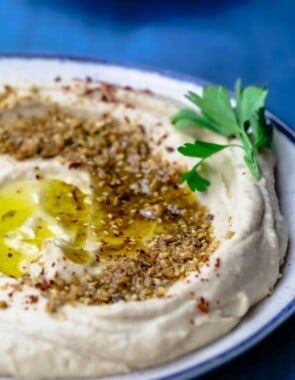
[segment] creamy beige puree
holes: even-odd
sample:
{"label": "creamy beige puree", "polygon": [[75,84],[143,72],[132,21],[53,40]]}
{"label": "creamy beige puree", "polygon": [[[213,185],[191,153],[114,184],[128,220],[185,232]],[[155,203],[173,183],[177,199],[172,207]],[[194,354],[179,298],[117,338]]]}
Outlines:
{"label": "creamy beige puree", "polygon": [[273,167],[274,161],[271,154],[260,155],[259,160],[263,177],[256,183],[245,168],[242,151],[233,147],[211,158],[205,175],[212,182],[208,192],[195,194],[179,182],[180,175],[194,162],[176,152],[179,145],[204,135],[212,141],[222,142],[220,137],[198,130],[191,136],[175,131],[170,122],[170,115],[177,111],[180,105],[147,92],[101,84],[79,81],[63,84],[3,86],[0,101],[0,345],[0,375],[39,377],[95,376],[122,373],[168,361],[206,344],[223,335],[235,326],[253,304],[270,294],[279,276],[287,242],[286,229],[280,213],[274,187]]}

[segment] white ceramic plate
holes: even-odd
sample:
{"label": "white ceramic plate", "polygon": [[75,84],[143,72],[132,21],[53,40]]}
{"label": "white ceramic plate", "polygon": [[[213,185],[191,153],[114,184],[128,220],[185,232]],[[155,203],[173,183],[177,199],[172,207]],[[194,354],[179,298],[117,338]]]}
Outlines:
{"label": "white ceramic plate", "polygon": [[[272,296],[255,306],[235,329],[224,337],[205,347],[168,364],[133,373],[128,375],[112,377],[111,379],[129,380],[142,379],[185,379],[199,375],[231,359],[255,344],[272,331],[295,311],[295,247],[294,243],[295,229],[295,133],[275,116],[269,113],[269,116],[277,127],[274,135],[275,148],[278,156],[277,175],[277,182],[281,208],[289,227],[289,236],[291,237],[287,259],[284,267],[283,276],[276,287]],[[205,82],[185,76],[168,72],[160,72],[136,69],[104,62],[52,57],[1,57],[0,62],[0,79],[7,81],[48,81],[58,76],[69,80],[73,78],[90,76],[94,79],[139,88],[147,88],[157,93],[171,97],[177,100],[183,101],[183,95],[189,90],[197,91]]]}

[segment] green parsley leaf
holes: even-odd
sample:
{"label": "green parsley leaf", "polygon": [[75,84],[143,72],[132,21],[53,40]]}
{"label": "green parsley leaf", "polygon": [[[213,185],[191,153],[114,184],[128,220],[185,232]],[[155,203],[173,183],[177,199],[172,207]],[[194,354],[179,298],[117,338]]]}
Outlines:
{"label": "green parsley leaf", "polygon": [[203,88],[202,97],[193,92],[189,92],[186,97],[199,108],[199,114],[192,110],[186,108],[182,109],[171,118],[176,128],[184,128],[194,126],[202,127],[224,136],[229,139],[233,137],[240,139],[241,144],[226,144],[222,145],[198,140],[193,143],[187,143],[179,147],[178,151],[185,156],[200,158],[200,161],[190,170],[182,175],[181,180],[187,183],[191,190],[205,191],[211,183],[200,174],[200,168],[206,159],[211,156],[230,146],[235,146],[243,149],[245,153],[244,160],[250,172],[257,181],[261,175],[258,162],[256,157],[258,149],[271,147],[272,133],[272,128],[266,121],[265,117],[264,104],[268,91],[264,88],[256,86],[249,86],[243,89],[240,79],[235,82],[235,89],[236,105],[232,106],[228,92],[224,87],[210,85]]}
{"label": "green parsley leaf", "polygon": [[185,129],[185,128],[194,126],[206,128],[217,133],[218,133],[219,127],[214,124],[214,123],[207,119],[202,115],[199,114],[192,110],[187,108],[183,108],[178,112],[171,117],[171,121],[175,126],[178,129]]}
{"label": "green parsley leaf", "polygon": [[178,147],[178,151],[184,155],[190,157],[207,158],[216,153],[228,147],[228,145],[223,145],[212,143],[200,141],[196,140],[195,143],[187,143],[182,146]]}
{"label": "green parsley leaf", "polygon": [[253,142],[254,146],[259,149],[262,148],[271,148],[272,137],[273,135],[273,130],[271,126],[267,124],[265,117],[265,113],[264,108],[260,108],[251,118],[250,121],[250,125],[252,130]]}
{"label": "green parsley leaf", "polygon": [[229,95],[227,90],[223,87],[216,87],[211,85],[204,88],[202,97],[192,92],[188,92],[187,98],[199,107],[202,114],[208,119],[212,121],[219,126],[220,131],[219,133],[227,137],[234,135],[239,132],[239,126],[237,122],[235,113],[232,107]]}
{"label": "green parsley leaf", "polygon": [[200,175],[197,170],[197,167],[195,167],[189,171],[185,173],[181,176],[181,182],[187,182],[187,183],[189,187],[192,191],[196,191],[202,192],[206,191],[210,183],[208,180]]}
{"label": "green parsley leaf", "polygon": [[244,89],[241,94],[238,105],[239,109],[239,122],[242,124],[251,119],[255,113],[261,108],[263,108],[264,104],[268,91],[265,89],[254,86],[249,86]]}

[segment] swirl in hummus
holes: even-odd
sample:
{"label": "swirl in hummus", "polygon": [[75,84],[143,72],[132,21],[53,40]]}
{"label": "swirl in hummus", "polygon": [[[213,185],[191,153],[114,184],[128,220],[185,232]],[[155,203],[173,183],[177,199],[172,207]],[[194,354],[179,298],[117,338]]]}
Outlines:
{"label": "swirl in hummus", "polygon": [[[176,147],[193,138],[173,130],[168,118],[180,105],[147,92],[84,81],[75,81],[66,84],[58,83],[35,85],[4,86],[0,100],[1,111],[0,128],[0,246],[0,374],[39,377],[93,376],[123,373],[168,361],[215,340],[232,329],[253,304],[270,294],[279,276],[287,244],[286,228],[280,213],[274,188],[273,159],[271,154],[260,155],[259,160],[263,175],[256,183],[246,171],[241,151],[234,147],[213,157],[206,174],[213,181],[209,191],[197,196],[179,183],[179,176],[191,162],[177,153]],[[213,141],[221,142],[222,138],[197,130]]]}

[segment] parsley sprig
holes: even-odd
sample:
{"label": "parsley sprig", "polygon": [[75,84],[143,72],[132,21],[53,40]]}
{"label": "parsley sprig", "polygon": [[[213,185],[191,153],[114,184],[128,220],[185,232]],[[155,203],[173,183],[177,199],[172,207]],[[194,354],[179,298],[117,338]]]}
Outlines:
{"label": "parsley sprig", "polygon": [[235,86],[235,106],[232,106],[229,94],[225,87],[209,85],[203,88],[202,97],[193,92],[189,92],[186,96],[191,102],[199,108],[200,113],[188,108],[184,108],[171,117],[172,122],[178,130],[193,126],[204,128],[223,136],[230,140],[232,138],[240,138],[240,143],[222,145],[198,140],[193,143],[187,143],[179,147],[178,151],[185,156],[194,157],[201,159],[191,169],[182,175],[181,181],[187,183],[191,190],[196,191],[205,191],[211,183],[201,175],[202,171],[206,159],[228,147],[236,146],[244,150],[244,160],[250,172],[257,181],[261,174],[256,155],[258,150],[262,148],[270,148],[272,137],[272,127],[266,122],[264,104],[268,91],[264,87],[252,86],[242,88],[240,80],[237,80]]}

